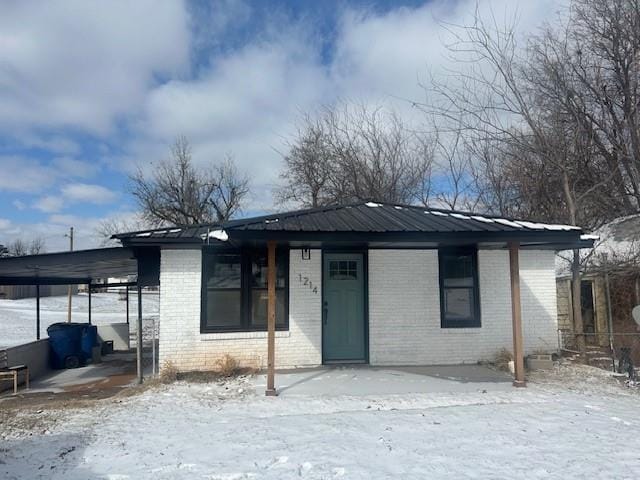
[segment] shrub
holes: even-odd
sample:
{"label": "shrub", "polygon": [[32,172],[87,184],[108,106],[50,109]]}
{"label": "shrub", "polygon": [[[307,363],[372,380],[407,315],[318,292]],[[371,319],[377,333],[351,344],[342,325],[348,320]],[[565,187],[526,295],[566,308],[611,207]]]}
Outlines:
{"label": "shrub", "polygon": [[505,371],[509,371],[509,364],[513,359],[513,355],[510,351],[505,348],[501,348],[494,356],[493,364],[499,369]]}
{"label": "shrub", "polygon": [[164,363],[160,371],[159,380],[160,378],[161,383],[168,384],[172,383],[176,381],[178,376],[178,369],[173,362],[168,360],[164,362]]}
{"label": "shrub", "polygon": [[216,364],[218,368],[219,374],[224,377],[229,377],[233,376],[237,374],[239,370],[239,363],[232,355],[226,354],[217,360],[216,359]]}

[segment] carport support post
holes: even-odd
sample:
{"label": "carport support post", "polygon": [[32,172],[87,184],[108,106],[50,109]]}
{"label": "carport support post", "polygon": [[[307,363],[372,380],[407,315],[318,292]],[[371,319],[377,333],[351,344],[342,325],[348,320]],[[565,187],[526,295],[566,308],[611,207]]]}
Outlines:
{"label": "carport support post", "polygon": [[36,286],[36,340],[40,340],[40,286],[38,283]]}
{"label": "carport support post", "polygon": [[88,290],[88,322],[91,326],[92,322],[92,289],[90,281],[87,286]]}
{"label": "carport support post", "polygon": [[139,384],[143,384],[142,357],[142,350],[143,346],[142,337],[142,288],[139,284],[137,287],[138,303],[137,330],[137,350],[136,354],[137,368],[137,380]]}
{"label": "carport support post", "polygon": [[276,290],[275,286],[276,280],[276,257],[275,259],[276,242],[271,240],[267,242],[268,254],[268,266],[267,283],[268,297],[267,314],[268,346],[267,387],[265,394],[268,396],[276,396],[274,377],[275,373],[275,332],[276,310]]}
{"label": "carport support post", "polygon": [[126,294],[126,322],[128,326],[130,322],[129,313],[129,287],[128,284],[125,288]]}
{"label": "carport support post", "polygon": [[508,246],[509,248],[510,270],[511,292],[512,316],[513,344],[513,349],[515,372],[513,385],[517,387],[525,387],[526,385],[524,374],[524,358],[522,328],[520,287],[519,270],[519,242],[510,242]]}

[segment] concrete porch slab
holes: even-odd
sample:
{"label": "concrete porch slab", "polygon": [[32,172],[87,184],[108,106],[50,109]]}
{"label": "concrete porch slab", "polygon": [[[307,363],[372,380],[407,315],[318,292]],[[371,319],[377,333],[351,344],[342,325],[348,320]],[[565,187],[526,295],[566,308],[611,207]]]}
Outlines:
{"label": "concrete porch slab", "polygon": [[[85,393],[89,391],[125,386],[134,382],[136,378],[135,361],[135,353],[117,353],[104,358],[103,362],[73,369],[53,370],[39,378],[32,381],[29,389],[19,388],[19,394],[24,395],[47,393],[80,392]],[[3,396],[9,396],[12,392],[6,391]]]}
{"label": "concrete porch slab", "polygon": [[[288,396],[293,395],[329,396],[347,395],[352,396],[386,395],[419,393],[456,393],[512,390],[513,377],[506,373],[497,371],[481,365],[449,365],[441,366],[372,367],[368,366],[327,366],[310,369],[282,370],[276,372],[275,381],[278,395]],[[260,374],[253,379],[254,386],[258,392],[266,388],[266,374]]]}

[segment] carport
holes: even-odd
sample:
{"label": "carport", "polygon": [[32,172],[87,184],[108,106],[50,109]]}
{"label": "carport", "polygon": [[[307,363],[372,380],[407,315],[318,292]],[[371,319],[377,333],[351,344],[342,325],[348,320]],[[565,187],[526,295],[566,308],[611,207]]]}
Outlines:
{"label": "carport", "polygon": [[[127,297],[130,288],[136,288],[138,298],[137,331],[142,332],[142,289],[146,287],[159,286],[160,253],[157,248],[138,248],[115,247],[4,258],[0,259],[0,285],[36,285],[36,309],[35,313],[36,331],[36,340],[40,340],[40,299],[39,290],[41,285],[87,285],[88,299],[88,322],[91,323],[91,294],[93,290],[117,286],[126,287]],[[137,336],[137,375],[139,384],[143,381],[142,353],[142,334]],[[98,283],[98,280],[112,278],[135,278],[134,281],[111,283]],[[127,323],[129,318],[129,304],[127,300]]]}

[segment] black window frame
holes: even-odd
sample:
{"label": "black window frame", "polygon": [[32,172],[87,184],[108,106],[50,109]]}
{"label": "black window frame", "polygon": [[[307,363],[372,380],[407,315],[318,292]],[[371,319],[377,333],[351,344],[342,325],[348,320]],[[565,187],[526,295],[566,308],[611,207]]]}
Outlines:
{"label": "black window frame", "polygon": [[[439,275],[440,312],[441,320],[441,328],[481,328],[480,296],[477,253],[477,247],[448,247],[438,249]],[[445,274],[444,269],[444,257],[450,255],[471,255],[473,287],[444,287]],[[473,293],[473,305],[472,303],[473,315],[469,318],[447,318],[445,312],[445,289],[472,289]]]}
{"label": "black window frame", "polygon": [[[267,249],[254,248],[226,249],[203,247],[202,252],[201,281],[201,306],[200,333],[263,332],[267,332],[267,325],[261,326],[256,326],[251,323],[252,308],[251,301],[252,288],[251,284],[252,264],[252,257],[256,254],[267,255]],[[207,324],[207,303],[208,299],[207,274],[210,263],[207,259],[217,254],[240,254],[241,264],[241,286],[240,326],[212,326]],[[289,331],[289,249],[276,248],[276,259],[285,262],[284,309],[284,324],[276,324],[276,331]]]}

